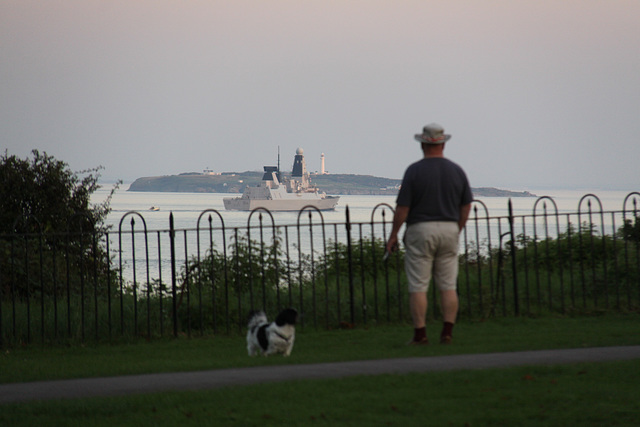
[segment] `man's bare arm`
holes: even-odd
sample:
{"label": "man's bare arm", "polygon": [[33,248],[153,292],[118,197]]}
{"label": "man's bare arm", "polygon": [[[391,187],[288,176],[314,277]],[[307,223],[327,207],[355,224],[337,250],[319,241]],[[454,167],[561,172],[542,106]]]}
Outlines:
{"label": "man's bare arm", "polygon": [[462,231],[465,226],[469,216],[471,208],[471,204],[465,204],[467,205],[462,205],[460,208],[460,218],[458,222],[459,230],[460,231]]}
{"label": "man's bare arm", "polygon": [[389,238],[387,242],[386,248],[387,252],[393,252],[396,248],[398,244],[398,234],[402,226],[406,220],[408,216],[409,212],[409,206],[403,206],[397,205],[395,211],[392,230]]}

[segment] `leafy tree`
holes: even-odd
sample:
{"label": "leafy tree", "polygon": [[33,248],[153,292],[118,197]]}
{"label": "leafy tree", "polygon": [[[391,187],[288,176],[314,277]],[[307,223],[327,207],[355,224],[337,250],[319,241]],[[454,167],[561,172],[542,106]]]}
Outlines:
{"label": "leafy tree", "polygon": [[633,221],[629,219],[625,220],[624,225],[618,230],[618,234],[625,240],[633,242],[640,243],[640,215],[637,215]]}
{"label": "leafy tree", "polygon": [[91,195],[100,187],[98,183],[100,167],[79,172],[72,172],[66,163],[34,149],[31,159],[23,159],[4,153],[0,158],[0,279],[1,296],[25,298],[63,293],[66,288],[70,294],[78,292],[83,296],[85,283],[92,283],[95,291],[103,292],[112,286],[106,282],[105,277],[110,277],[109,256],[99,242],[102,234],[106,229],[104,222],[110,210],[110,201],[120,183],[116,184],[105,201],[98,204],[91,204]]}
{"label": "leafy tree", "polygon": [[100,167],[75,173],[70,170],[67,164],[37,150],[32,150],[33,159],[22,159],[13,155],[9,156],[6,152],[0,157],[0,226],[0,233],[12,233],[20,230],[21,224],[35,221],[40,224],[41,230],[34,230],[35,224],[29,225],[29,231],[56,232],[67,231],[69,219],[80,214],[96,227],[101,227],[110,210],[109,206],[112,194],[118,188],[119,182],[105,201],[96,205],[91,204],[91,195],[100,187],[98,183]]}

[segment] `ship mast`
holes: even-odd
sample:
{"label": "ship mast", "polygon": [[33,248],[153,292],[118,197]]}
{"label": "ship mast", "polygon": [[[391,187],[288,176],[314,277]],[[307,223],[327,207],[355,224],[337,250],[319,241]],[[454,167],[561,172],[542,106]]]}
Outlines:
{"label": "ship mast", "polygon": [[277,177],[279,182],[282,182],[280,170],[280,146],[278,146],[277,157]]}

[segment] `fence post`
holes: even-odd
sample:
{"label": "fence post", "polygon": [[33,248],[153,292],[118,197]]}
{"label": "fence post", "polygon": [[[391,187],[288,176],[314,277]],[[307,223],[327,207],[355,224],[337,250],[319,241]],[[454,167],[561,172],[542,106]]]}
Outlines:
{"label": "fence post", "polygon": [[351,324],[355,324],[355,316],[354,293],[353,272],[352,253],[351,232],[350,213],[348,205],[346,207],[346,222],[347,244],[348,268],[349,287],[350,305],[350,310]]}
{"label": "fence post", "polygon": [[3,298],[3,290],[2,269],[2,265],[0,262],[0,348],[1,350],[4,346],[4,342],[3,335],[4,337],[3,322],[3,312],[2,308]]}
{"label": "fence post", "polygon": [[175,241],[175,236],[174,219],[173,214],[174,213],[170,212],[169,220],[170,226],[169,235],[170,233],[170,246],[171,268],[172,293],[173,323],[173,328],[174,338],[178,336],[177,308],[177,296],[176,273]]}
{"label": "fence post", "polygon": [[511,239],[511,247],[512,269],[513,280],[514,298],[514,305],[515,315],[518,316],[519,314],[519,306],[518,283],[517,277],[516,252],[516,247],[515,240],[516,240],[514,228],[514,219],[512,203],[511,198],[509,198],[508,203],[508,213],[510,229]]}

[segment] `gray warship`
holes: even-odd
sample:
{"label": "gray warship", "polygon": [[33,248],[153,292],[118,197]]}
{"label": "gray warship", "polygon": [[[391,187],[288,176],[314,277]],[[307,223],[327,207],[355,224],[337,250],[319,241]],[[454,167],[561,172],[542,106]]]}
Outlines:
{"label": "gray warship", "polygon": [[279,153],[278,157],[278,166],[264,166],[264,173],[259,186],[247,186],[240,197],[222,199],[226,210],[245,211],[251,211],[257,208],[263,208],[272,211],[298,211],[307,206],[311,206],[323,211],[328,210],[334,210],[339,200],[339,196],[329,196],[310,183],[302,148],[297,148],[294,160],[291,176],[283,179],[279,169]]}

